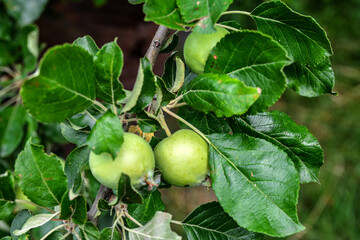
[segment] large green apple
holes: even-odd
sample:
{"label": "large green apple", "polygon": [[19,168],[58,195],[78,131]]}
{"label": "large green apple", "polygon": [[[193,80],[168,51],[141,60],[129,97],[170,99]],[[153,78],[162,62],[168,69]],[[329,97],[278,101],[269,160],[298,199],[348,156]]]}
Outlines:
{"label": "large green apple", "polygon": [[144,177],[152,177],[154,172],[155,160],[152,149],[148,143],[142,138],[135,134],[126,132],[124,135],[124,141],[115,159],[113,159],[109,153],[102,153],[98,155],[93,152],[91,152],[89,161],[90,169],[94,177],[102,184],[113,189],[118,189],[118,182],[122,173],[126,174],[130,177],[132,186],[141,182]]}
{"label": "large green apple", "polygon": [[229,31],[224,28],[215,25],[216,32],[208,34],[201,34],[196,32],[192,32],[187,38],[184,45],[184,55],[185,61],[192,71],[197,74],[202,74],[204,71],[205,64],[208,57],[211,51],[215,46]]}
{"label": "large green apple", "polygon": [[192,130],[181,129],[159,143],[154,150],[156,162],[156,166],[162,171],[162,177],[170,184],[177,186],[194,186],[198,185],[204,181],[209,171],[208,156],[208,145],[205,140]]}

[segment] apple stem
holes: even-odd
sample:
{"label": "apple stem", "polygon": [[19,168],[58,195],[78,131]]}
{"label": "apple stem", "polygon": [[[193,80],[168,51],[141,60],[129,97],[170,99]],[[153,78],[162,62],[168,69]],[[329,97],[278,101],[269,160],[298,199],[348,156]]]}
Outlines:
{"label": "apple stem", "polygon": [[171,111],[166,107],[162,107],[163,111],[164,111],[168,114],[180,121],[182,122],[189,127],[203,138],[209,144],[213,146],[213,145],[207,137],[198,129],[190,123],[176,114]]}
{"label": "apple stem", "polygon": [[244,15],[251,16],[251,13],[250,12],[235,10],[233,11],[227,11],[222,13],[221,15],[235,14],[239,14]]}
{"label": "apple stem", "polygon": [[160,111],[158,115],[158,117],[159,121],[158,121],[163,129],[165,130],[167,136],[171,136],[171,131],[169,129],[165,120],[165,118],[162,111]]}
{"label": "apple stem", "polygon": [[235,28],[225,25],[216,23],[215,25],[220,27],[228,29],[234,31],[239,31],[239,29]]}

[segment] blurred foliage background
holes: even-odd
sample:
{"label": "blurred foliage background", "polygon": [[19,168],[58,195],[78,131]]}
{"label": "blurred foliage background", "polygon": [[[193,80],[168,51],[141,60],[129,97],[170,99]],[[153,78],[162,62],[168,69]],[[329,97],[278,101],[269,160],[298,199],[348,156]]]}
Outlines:
{"label": "blurred foliage background", "polygon": [[[358,164],[360,156],[360,67],[360,0],[337,1],[333,0],[304,1],[286,0],[287,4],[297,12],[314,17],[327,32],[335,54],[331,59],[336,77],[335,96],[326,95],[318,98],[302,98],[289,89],[272,109],[280,110],[288,114],[299,124],[307,126],[323,147],[325,154],[325,163],[320,172],[320,184],[306,184],[301,186],[298,211],[300,221],[306,226],[306,230],[286,239],[325,240],[360,240],[360,164]],[[125,65],[121,79],[126,88],[130,89],[135,80],[139,58],[143,56],[157,27],[153,24],[144,22],[141,7],[128,4],[126,0],[93,0],[49,0],[44,12],[36,22],[40,30],[40,43],[46,43],[46,48],[66,42],[71,42],[77,38],[86,34],[91,35],[100,46],[118,36],[118,42],[124,53]],[[216,199],[212,191],[202,187],[186,189],[173,187],[162,191],[162,196],[168,211],[174,215],[176,220],[181,220],[199,205]],[[40,138],[48,141],[40,141],[47,149],[66,157],[73,146],[64,143],[64,139],[55,137],[61,135],[56,127],[49,125],[40,126]],[[233,8],[250,11],[262,2],[258,0],[234,0]],[[225,16],[223,20],[234,19],[240,22],[244,27],[255,28],[254,22],[248,16]],[[160,75],[166,55],[159,57],[155,72]],[[58,146],[47,146],[54,141],[59,142]]]}

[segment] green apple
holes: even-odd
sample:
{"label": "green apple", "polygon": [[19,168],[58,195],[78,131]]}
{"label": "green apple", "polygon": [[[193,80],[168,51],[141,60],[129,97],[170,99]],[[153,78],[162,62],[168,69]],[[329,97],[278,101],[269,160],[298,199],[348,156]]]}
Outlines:
{"label": "green apple", "polygon": [[195,186],[201,184],[206,178],[209,171],[208,156],[208,145],[205,140],[192,130],[182,129],[163,140],[155,147],[154,154],[155,152],[156,165],[162,172],[162,178],[170,184],[181,187],[188,186]]}
{"label": "green apple", "polygon": [[149,178],[153,177],[155,162],[153,151],[149,144],[142,138],[135,134],[126,132],[124,135],[124,141],[115,160],[111,157],[110,153],[106,153],[96,154],[91,151],[89,161],[90,169],[94,177],[102,184],[113,189],[118,189],[118,182],[122,173],[126,174],[130,177],[132,186],[139,183],[146,177]]}
{"label": "green apple", "polygon": [[187,38],[184,45],[184,55],[185,61],[192,71],[197,74],[202,74],[204,71],[205,64],[208,57],[211,51],[215,46],[229,31],[224,28],[215,25],[216,32],[208,34],[201,34],[196,32],[192,32]]}

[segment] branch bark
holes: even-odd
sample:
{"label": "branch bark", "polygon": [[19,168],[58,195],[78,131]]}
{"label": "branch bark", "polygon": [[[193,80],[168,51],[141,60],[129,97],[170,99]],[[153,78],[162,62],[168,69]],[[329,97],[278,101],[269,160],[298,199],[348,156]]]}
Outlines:
{"label": "branch bark", "polygon": [[170,29],[169,29],[164,26],[160,25],[157,30],[147,51],[145,55],[149,60],[152,66],[154,66],[157,57],[164,43],[169,36],[170,34]]}
{"label": "branch bark", "polygon": [[94,202],[93,203],[91,208],[88,212],[88,220],[97,225],[98,219],[99,216],[97,216],[98,208],[98,203],[100,199],[105,199],[111,196],[112,192],[112,190],[111,189],[106,187],[103,185],[100,186],[100,187],[97,195]]}

